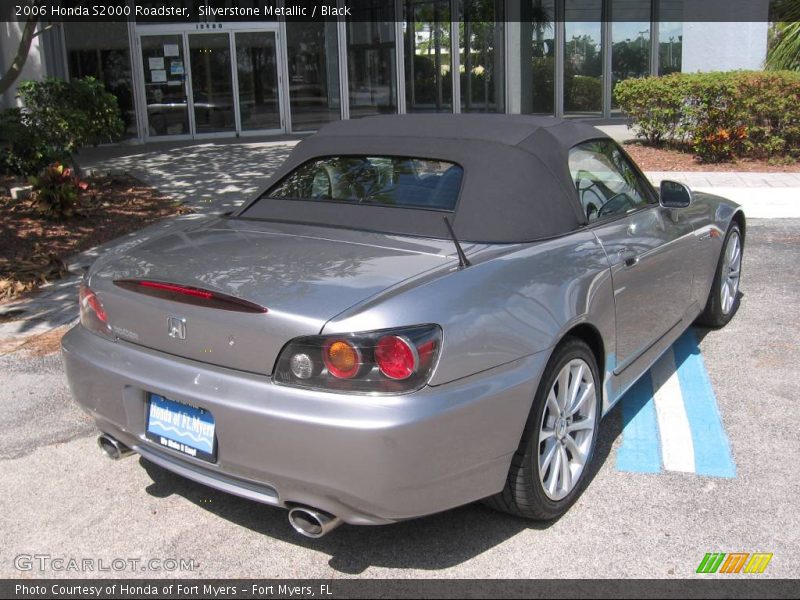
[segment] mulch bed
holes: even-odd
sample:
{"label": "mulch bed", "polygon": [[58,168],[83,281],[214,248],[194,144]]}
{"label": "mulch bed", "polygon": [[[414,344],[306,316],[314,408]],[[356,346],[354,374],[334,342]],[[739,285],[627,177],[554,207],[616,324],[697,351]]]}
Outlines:
{"label": "mulch bed", "polygon": [[22,183],[9,177],[0,177],[0,304],[15,298],[65,274],[64,260],[75,254],[139,229],[162,218],[192,211],[130,176],[88,178],[89,188],[82,194],[79,214],[62,221],[50,220],[39,214],[32,200],[12,200],[7,190]]}
{"label": "mulch bed", "polygon": [[784,164],[779,160],[739,159],[731,162],[717,163],[703,163],[696,159],[691,153],[672,148],[658,148],[639,141],[625,142],[625,149],[637,163],[643,171],[687,171],[710,172],[744,172],[777,173],[800,172],[800,160]]}

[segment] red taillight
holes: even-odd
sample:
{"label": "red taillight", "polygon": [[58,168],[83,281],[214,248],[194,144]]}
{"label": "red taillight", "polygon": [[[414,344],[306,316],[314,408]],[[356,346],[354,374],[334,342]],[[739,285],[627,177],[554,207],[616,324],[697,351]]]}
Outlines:
{"label": "red taillight", "polygon": [[436,364],[442,342],[442,329],[436,324],[423,324],[382,330],[298,337],[288,342],[280,354],[274,369],[273,378],[276,383],[339,393],[372,394],[400,394],[416,391],[427,383]]}
{"label": "red taillight", "polygon": [[94,292],[83,282],[80,287],[79,296],[80,320],[83,326],[96,333],[107,337],[111,337],[111,329],[108,320],[108,316],[103,307],[101,302]]}
{"label": "red taillight", "polygon": [[416,349],[406,340],[402,337],[394,335],[388,335],[380,338],[375,348],[375,358],[380,371],[389,378],[397,380],[402,380],[411,376],[417,369],[419,362],[419,357]]}
{"label": "red taillight", "polygon": [[89,287],[84,285],[80,290],[80,301],[83,308],[88,308],[92,310],[94,314],[101,322],[106,323],[109,321],[106,313],[96,295]]}

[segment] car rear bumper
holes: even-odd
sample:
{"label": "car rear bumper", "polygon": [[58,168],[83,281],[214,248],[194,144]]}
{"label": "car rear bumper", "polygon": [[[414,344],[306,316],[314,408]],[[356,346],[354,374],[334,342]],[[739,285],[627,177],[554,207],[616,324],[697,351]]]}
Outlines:
{"label": "car rear bumper", "polygon": [[[68,380],[76,401],[93,417],[102,431],[113,436],[153,463],[193,480],[227,492],[277,506],[305,505],[334,514],[351,524],[381,524],[433,513],[489,496],[503,488],[511,458],[516,449],[546,357],[544,352],[450,383],[399,396],[352,396],[296,389],[274,384],[270,378],[213,366],[157,352],[121,341],[110,342],[77,325],[63,338],[62,347]],[[144,435],[148,391],[211,411],[216,423],[217,459],[213,464],[177,452],[147,440]]]}

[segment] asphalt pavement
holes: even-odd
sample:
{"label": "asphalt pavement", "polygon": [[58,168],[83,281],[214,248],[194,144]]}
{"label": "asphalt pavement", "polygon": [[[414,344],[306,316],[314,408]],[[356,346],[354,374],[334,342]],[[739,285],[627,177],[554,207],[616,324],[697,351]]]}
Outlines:
{"label": "asphalt pavement", "polygon": [[[35,358],[20,350],[0,357],[0,468],[6,493],[0,494],[0,577],[317,577],[321,578],[360,577],[534,578],[539,577],[692,577],[706,552],[764,552],[774,554],[762,577],[796,577],[800,567],[800,499],[798,382],[792,371],[800,360],[800,220],[763,219],[749,222],[743,272],[741,309],[732,322],[720,331],[694,330],[734,469],[719,476],[669,470],[662,465],[648,472],[626,471],[618,459],[630,420],[619,405],[604,421],[590,486],[566,516],[554,523],[530,523],[474,504],[413,521],[382,527],[343,526],[321,540],[304,539],[293,532],[283,511],[221,493],[183,479],[133,456],[113,463],[96,448],[94,426],[71,400],[58,353]],[[80,561],[86,571],[69,569],[69,559]]]}

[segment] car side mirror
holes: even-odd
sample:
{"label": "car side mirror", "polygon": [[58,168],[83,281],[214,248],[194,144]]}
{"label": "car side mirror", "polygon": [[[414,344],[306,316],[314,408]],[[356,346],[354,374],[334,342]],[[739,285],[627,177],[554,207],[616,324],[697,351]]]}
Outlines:
{"label": "car side mirror", "polygon": [[688,186],[680,182],[669,180],[663,180],[660,185],[660,205],[666,208],[686,208],[692,203],[692,192]]}

